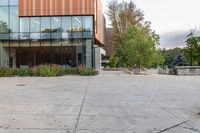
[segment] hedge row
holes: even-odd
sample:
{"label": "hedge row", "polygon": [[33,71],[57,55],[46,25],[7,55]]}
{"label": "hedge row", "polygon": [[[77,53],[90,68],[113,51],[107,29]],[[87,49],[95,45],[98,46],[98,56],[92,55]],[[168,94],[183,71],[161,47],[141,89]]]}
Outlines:
{"label": "hedge row", "polygon": [[83,67],[69,68],[62,68],[61,66],[57,65],[41,65],[36,67],[30,68],[22,68],[20,69],[16,68],[12,68],[0,67],[0,77],[10,77],[17,76],[24,77],[28,76],[51,77],[66,75],[75,75],[88,76],[97,75],[98,73],[98,71],[92,68]]}

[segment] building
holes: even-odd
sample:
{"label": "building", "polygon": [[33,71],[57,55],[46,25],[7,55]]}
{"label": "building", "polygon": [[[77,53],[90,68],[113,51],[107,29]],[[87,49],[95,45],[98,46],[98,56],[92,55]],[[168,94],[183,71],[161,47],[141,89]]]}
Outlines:
{"label": "building", "polygon": [[115,53],[115,46],[113,42],[114,30],[114,28],[106,28],[105,37],[106,35],[105,40],[105,49],[107,58],[108,58]]}
{"label": "building", "polygon": [[[100,68],[99,64],[99,55],[95,55],[95,51],[99,54],[105,54],[105,51],[100,47],[104,45],[105,20],[104,18],[101,0],[0,0],[0,65],[8,67],[31,67],[37,65],[49,63],[54,64],[58,64],[64,66],[78,66],[83,65],[83,66]],[[99,53],[97,49],[99,49]]]}

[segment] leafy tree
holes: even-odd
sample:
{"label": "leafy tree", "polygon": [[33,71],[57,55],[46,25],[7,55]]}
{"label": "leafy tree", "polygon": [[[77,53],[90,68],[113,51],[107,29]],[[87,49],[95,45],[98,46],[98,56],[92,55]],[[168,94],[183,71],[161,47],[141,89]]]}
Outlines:
{"label": "leafy tree", "polygon": [[125,67],[139,67],[139,68],[143,67],[147,67],[151,66],[151,61],[153,58],[156,51],[157,39],[158,38],[154,38],[154,34],[150,33],[149,29],[143,26],[139,26],[135,27],[136,26],[130,26],[127,30],[122,36],[122,39],[117,46],[116,57],[118,57],[118,66]]}
{"label": "leafy tree", "polygon": [[158,67],[158,65],[163,65],[165,61],[165,59],[163,55],[162,54],[162,50],[161,49],[157,49],[153,54],[151,60],[151,67],[155,67],[154,68]]}
{"label": "leafy tree", "polygon": [[199,64],[200,66],[200,36],[194,36],[194,30],[190,32],[187,36],[186,44],[186,48],[184,48],[184,53],[189,61],[190,61],[190,65],[193,66],[191,65],[195,65]]}
{"label": "leafy tree", "polygon": [[144,18],[142,17],[144,16],[143,12],[138,9],[132,0],[130,2],[126,2],[118,3],[118,1],[116,0],[111,0],[108,4],[108,16],[111,22],[114,29],[114,35],[113,43],[116,44],[121,41],[122,35],[126,30],[129,26],[134,26],[138,25],[142,22]]}

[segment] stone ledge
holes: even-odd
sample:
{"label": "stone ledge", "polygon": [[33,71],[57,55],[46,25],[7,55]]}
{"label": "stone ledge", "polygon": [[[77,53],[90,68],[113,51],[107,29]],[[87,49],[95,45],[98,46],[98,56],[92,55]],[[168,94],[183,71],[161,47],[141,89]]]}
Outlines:
{"label": "stone ledge", "polygon": [[178,75],[200,75],[200,66],[177,66],[179,67],[175,67],[177,74]]}

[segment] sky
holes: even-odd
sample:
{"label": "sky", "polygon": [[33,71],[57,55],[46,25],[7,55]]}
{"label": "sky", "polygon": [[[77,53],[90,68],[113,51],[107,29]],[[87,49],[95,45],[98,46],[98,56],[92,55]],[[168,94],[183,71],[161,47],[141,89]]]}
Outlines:
{"label": "sky", "polygon": [[[145,16],[145,21],[151,21],[152,25],[151,24],[152,29],[156,31],[156,33],[160,35],[160,47],[162,48],[166,48],[183,47],[185,44],[186,37],[185,37],[192,29],[196,29],[197,33],[195,34],[200,35],[200,23],[200,0],[133,0],[138,8],[144,11]],[[106,12],[106,8],[107,2],[110,0],[102,0],[104,4],[104,12]],[[117,0],[120,2],[124,1],[122,0]],[[124,0],[125,1],[130,1],[128,0]]]}

